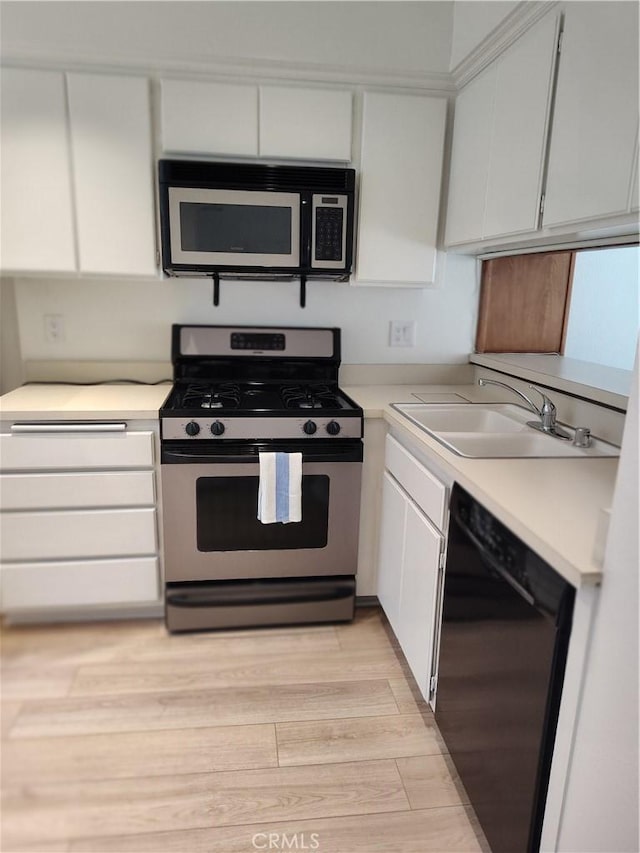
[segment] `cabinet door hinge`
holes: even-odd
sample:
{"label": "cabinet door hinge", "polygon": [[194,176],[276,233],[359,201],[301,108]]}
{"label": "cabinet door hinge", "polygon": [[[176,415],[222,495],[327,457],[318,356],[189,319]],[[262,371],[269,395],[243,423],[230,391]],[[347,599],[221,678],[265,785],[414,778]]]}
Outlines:
{"label": "cabinet door hinge", "polygon": [[438,567],[440,571],[443,571],[445,567],[445,552],[444,547],[441,551],[439,556]]}
{"label": "cabinet door hinge", "polygon": [[437,683],[437,677],[435,676],[431,676],[429,684],[429,694],[431,698],[435,695]]}
{"label": "cabinet door hinge", "polygon": [[563,40],[564,31],[560,31],[558,37],[557,49],[557,53],[559,54],[561,53]]}
{"label": "cabinet door hinge", "polygon": [[539,211],[540,215],[544,214],[545,198],[545,193],[541,195]]}

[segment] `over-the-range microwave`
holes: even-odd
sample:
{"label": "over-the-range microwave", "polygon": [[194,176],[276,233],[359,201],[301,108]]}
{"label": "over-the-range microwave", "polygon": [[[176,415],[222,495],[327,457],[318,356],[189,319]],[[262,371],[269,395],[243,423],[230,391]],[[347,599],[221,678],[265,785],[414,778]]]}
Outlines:
{"label": "over-the-range microwave", "polygon": [[165,160],[159,161],[159,190],[163,269],[172,276],[222,275],[231,277],[266,278],[295,276],[346,280],[351,272],[353,237],[355,170],[343,168]]}

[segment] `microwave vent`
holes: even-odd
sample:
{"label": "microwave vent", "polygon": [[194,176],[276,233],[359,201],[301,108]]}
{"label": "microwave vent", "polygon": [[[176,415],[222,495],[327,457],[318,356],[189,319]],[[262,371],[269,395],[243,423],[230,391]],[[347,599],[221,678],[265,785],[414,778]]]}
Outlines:
{"label": "microwave vent", "polygon": [[355,185],[355,170],[342,168],[255,164],[247,163],[239,164],[191,161],[160,160],[159,165],[159,178],[161,183],[168,183],[172,185],[242,189],[242,188],[281,191],[317,190],[323,192],[353,192]]}

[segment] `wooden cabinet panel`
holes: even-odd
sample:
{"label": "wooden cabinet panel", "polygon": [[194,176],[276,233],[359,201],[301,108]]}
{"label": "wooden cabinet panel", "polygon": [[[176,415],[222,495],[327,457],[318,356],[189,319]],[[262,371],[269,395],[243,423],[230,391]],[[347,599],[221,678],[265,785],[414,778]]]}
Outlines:
{"label": "wooden cabinet panel", "polygon": [[149,83],[146,78],[73,73],[68,75],[69,108],[80,271],[84,273],[142,275],[156,275],[156,253]]}
{"label": "wooden cabinet panel", "polygon": [[435,274],[437,225],[438,221],[446,109],[446,99],[405,95],[368,93],[364,95],[356,282],[424,284],[434,281]]}
{"label": "wooden cabinet panel", "polygon": [[638,3],[615,3],[615,10],[610,3],[566,3],[565,24],[552,129],[543,226],[548,227],[627,213],[638,129]]}
{"label": "wooden cabinet panel", "polygon": [[476,348],[476,352],[562,352],[573,271],[574,252],[556,252],[515,256],[489,260],[483,263],[482,280]]}
{"label": "wooden cabinet panel", "polygon": [[65,79],[59,72],[3,68],[1,76],[0,124],[2,153],[0,182],[2,211],[0,236],[1,266],[4,271],[41,271],[74,272],[76,268],[70,162],[67,132]]}
{"label": "wooden cabinet panel", "polygon": [[187,80],[161,80],[161,144],[163,152],[173,154],[220,154],[244,156],[256,156],[258,152],[258,87],[254,85],[245,85]]}
{"label": "wooden cabinet panel", "polygon": [[53,607],[71,607],[148,602],[159,599],[159,583],[158,560],[154,557],[112,560],[84,560],[69,562],[6,564],[2,566],[2,602],[4,610],[37,609]]}
{"label": "wooden cabinet panel", "polygon": [[352,124],[352,91],[266,86],[260,88],[259,113],[259,152],[261,156],[300,158],[315,160],[332,160],[349,162],[351,158]]}

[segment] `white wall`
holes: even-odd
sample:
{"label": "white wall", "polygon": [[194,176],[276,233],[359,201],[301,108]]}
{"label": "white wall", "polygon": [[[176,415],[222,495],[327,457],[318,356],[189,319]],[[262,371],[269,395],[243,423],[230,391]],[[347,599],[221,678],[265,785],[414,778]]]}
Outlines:
{"label": "white wall", "polygon": [[638,748],[639,702],[639,609],[638,474],[640,467],[638,438],[639,422],[639,350],[626,421],[603,570],[603,580],[593,630],[562,820],[558,850],[574,853],[636,853],[640,849],[639,824]]}
{"label": "white wall", "polygon": [[[171,323],[233,324],[237,323],[339,326],[343,331],[343,362],[354,364],[399,363],[464,363],[473,347],[478,296],[475,259],[463,256],[448,255],[442,285],[427,289],[354,287],[344,283],[310,282],[307,288],[307,308],[299,308],[299,283],[247,282],[222,282],[220,306],[213,307],[211,281],[180,279],[150,281],[15,279],[22,359],[168,361]],[[389,348],[389,319],[417,320],[417,346],[410,348]],[[55,343],[46,342],[44,331],[45,314],[63,315],[65,340]]]}
{"label": "white wall", "polygon": [[450,69],[453,69],[494,30],[499,23],[519,4],[510,0],[480,0],[464,1],[456,0],[453,5],[453,26],[450,65]]}
{"label": "white wall", "polygon": [[640,321],[640,293],[639,272],[640,248],[632,246],[577,253],[571,296],[570,310],[564,356],[628,370],[632,370]]}
{"label": "white wall", "polygon": [[262,2],[156,2],[27,2],[3,0],[1,43],[4,57],[39,54],[89,57],[95,62],[143,64],[150,59],[163,64],[203,64],[220,59],[294,63],[304,66],[351,68],[408,72],[448,72],[452,19],[451,2]]}

